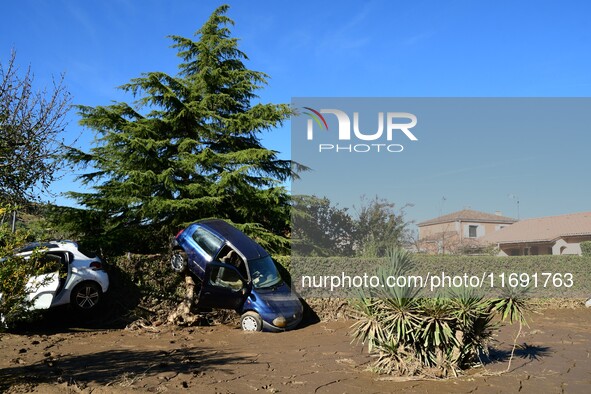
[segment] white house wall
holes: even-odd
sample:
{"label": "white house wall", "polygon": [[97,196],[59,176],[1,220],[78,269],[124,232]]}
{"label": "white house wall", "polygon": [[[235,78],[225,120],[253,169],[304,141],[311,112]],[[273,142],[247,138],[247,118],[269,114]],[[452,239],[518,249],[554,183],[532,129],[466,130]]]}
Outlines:
{"label": "white house wall", "polygon": [[[567,239],[560,238],[555,243],[542,243],[536,242],[532,243],[512,244],[499,244],[500,248],[498,256],[508,256],[512,255],[512,251],[517,251],[517,256],[526,255],[548,255],[550,247],[552,251],[552,255],[581,255],[580,239],[567,238]],[[530,249],[537,248],[537,253]]]}
{"label": "white house wall", "polygon": [[581,255],[581,250],[580,243],[576,242],[570,243],[563,239],[558,239],[560,240],[556,241],[552,248],[552,255]]}

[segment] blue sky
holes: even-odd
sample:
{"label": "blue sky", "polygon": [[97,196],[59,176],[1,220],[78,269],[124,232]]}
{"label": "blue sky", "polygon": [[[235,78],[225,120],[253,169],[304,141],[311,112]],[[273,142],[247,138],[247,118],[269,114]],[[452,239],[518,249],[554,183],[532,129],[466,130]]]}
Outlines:
{"label": "blue sky", "polygon": [[[270,74],[269,86],[260,93],[262,101],[287,103],[294,97],[587,97],[591,90],[591,29],[588,23],[591,7],[589,1],[380,1],[285,2],[273,1],[230,1],[229,15],[236,23],[233,32],[250,59],[248,67]],[[66,73],[66,83],[76,104],[103,105],[130,98],[115,88],[146,71],[163,71],[174,74],[178,62],[167,35],[191,36],[221,2],[205,1],[141,1],[137,0],[63,1],[22,0],[3,4],[4,21],[0,26],[0,58],[4,63],[12,47],[17,50],[17,60],[23,67],[30,64],[40,85],[49,83],[52,74]],[[433,179],[422,188],[398,188],[395,194],[383,196],[399,204],[415,203],[407,217],[418,221],[466,207],[516,216],[516,202],[509,194],[519,195],[522,218],[589,210],[590,187],[588,182],[590,134],[559,131],[532,145],[533,135],[523,135],[512,146],[494,145],[497,155],[483,149],[487,162],[476,168],[452,159],[443,163],[438,159],[420,168],[401,168],[391,176],[399,183],[408,178]],[[288,124],[264,136],[264,145],[282,152],[283,157],[290,157],[290,129]],[[84,147],[91,143],[94,134],[77,126],[77,116],[72,112],[67,133],[71,140],[81,134],[79,144]],[[480,141],[477,135],[472,138],[458,138],[453,147],[457,153],[474,151]],[[57,192],[80,189],[68,176],[53,188]],[[482,177],[495,187],[485,187],[473,181]],[[508,183],[504,174],[510,174],[513,179]]]}

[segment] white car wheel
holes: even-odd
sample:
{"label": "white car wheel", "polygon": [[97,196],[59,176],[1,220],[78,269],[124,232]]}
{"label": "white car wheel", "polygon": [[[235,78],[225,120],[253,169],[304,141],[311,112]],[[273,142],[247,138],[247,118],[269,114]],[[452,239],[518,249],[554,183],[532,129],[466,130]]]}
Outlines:
{"label": "white car wheel", "polygon": [[242,315],[241,320],[241,326],[244,331],[250,331],[254,332],[258,331],[262,331],[263,325],[262,319],[258,313],[249,311]]}

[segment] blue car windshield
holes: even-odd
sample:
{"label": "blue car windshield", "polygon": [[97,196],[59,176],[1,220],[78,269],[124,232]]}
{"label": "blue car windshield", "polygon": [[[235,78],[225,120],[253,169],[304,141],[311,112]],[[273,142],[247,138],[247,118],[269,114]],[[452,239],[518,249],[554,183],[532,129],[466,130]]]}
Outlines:
{"label": "blue car windshield", "polygon": [[277,269],[270,256],[248,261],[248,265],[254,288],[266,288],[274,286],[282,282],[282,280]]}

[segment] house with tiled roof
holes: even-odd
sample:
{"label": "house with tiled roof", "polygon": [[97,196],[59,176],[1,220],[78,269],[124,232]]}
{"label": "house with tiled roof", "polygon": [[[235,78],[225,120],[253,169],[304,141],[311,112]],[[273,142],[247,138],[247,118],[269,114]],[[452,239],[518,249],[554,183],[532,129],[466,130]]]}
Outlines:
{"label": "house with tiled roof", "polygon": [[591,212],[583,212],[570,214],[537,218],[522,220],[497,232],[486,234],[481,241],[498,247],[501,255],[546,255],[550,254],[557,255],[570,254],[581,255],[580,242],[591,240]]}
{"label": "house with tiled roof", "polygon": [[480,240],[484,237],[514,224],[518,220],[504,216],[503,217],[499,211],[494,214],[468,209],[463,210],[451,213],[418,223],[419,233],[419,249],[424,252],[441,254],[456,253],[472,248],[476,248],[481,246]]}

